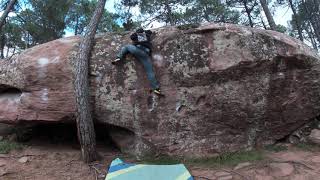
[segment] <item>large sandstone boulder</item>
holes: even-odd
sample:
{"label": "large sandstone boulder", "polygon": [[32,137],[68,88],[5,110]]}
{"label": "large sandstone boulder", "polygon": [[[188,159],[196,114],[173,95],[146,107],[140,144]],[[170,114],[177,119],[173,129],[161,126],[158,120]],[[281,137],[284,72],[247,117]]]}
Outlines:
{"label": "large sandstone boulder", "polygon": [[[171,27],[155,29],[156,35],[154,39],[153,59],[154,69],[166,98],[160,98],[149,93],[149,84],[141,64],[132,57],[127,58],[127,62],[116,66],[111,65],[110,61],[114,59],[121,46],[129,42],[130,33],[118,34],[111,33],[98,36],[92,54],[90,70],[92,104],[96,121],[110,126],[110,135],[122,150],[140,155],[158,152],[169,154],[189,156],[203,156],[214,155],[222,152],[253,148],[257,145],[269,144],[285,137],[320,114],[320,58],[316,53],[299,41],[280,33],[227,24],[205,24],[196,28],[182,28]],[[74,121],[75,107],[72,80],[72,65],[79,41],[79,37],[72,37],[57,40],[31,48],[10,60],[1,60],[0,65],[0,122],[15,123],[21,121],[52,121],[61,122]]]}

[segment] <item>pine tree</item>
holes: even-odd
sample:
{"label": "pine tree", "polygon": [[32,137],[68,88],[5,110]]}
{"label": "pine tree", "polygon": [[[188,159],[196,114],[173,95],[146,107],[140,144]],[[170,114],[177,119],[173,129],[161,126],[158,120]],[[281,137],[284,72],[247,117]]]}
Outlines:
{"label": "pine tree", "polygon": [[271,13],[266,0],[260,0],[261,5],[268,21],[269,25],[271,30],[276,30],[277,26],[276,28],[276,24]]}
{"label": "pine tree", "polygon": [[235,23],[235,24],[239,22],[239,16],[240,16],[239,12],[234,10],[230,10],[224,3],[221,3],[221,0],[204,0],[200,1],[196,0],[191,3],[186,9],[185,13],[182,13],[181,16],[183,23],[190,23],[211,22],[220,22],[231,23]]}
{"label": "pine tree", "polygon": [[139,4],[140,10],[141,8],[141,13],[145,15],[149,15],[151,19],[151,21],[156,20],[162,22],[163,22],[167,25],[171,25],[172,26],[178,24],[180,13],[181,15],[181,8],[185,7],[192,0],[141,0]]}
{"label": "pine tree", "polygon": [[[1,17],[0,18],[0,57],[1,59],[5,58],[5,56],[4,49],[6,45],[7,39],[5,35],[5,33],[4,26],[6,22],[6,17],[7,19],[8,15],[12,9],[13,9],[15,4],[16,4],[17,0],[11,0],[6,3],[6,7]],[[8,56],[8,51],[7,54]]]}
{"label": "pine tree", "polygon": [[27,0],[28,6],[20,12],[16,13],[16,17],[15,20],[25,32],[25,41],[27,41],[27,47],[33,46],[37,44],[41,44],[50,41],[60,38],[64,35],[64,31],[66,27],[65,19],[71,5],[73,1],[71,0],[48,0],[44,1],[34,0]]}
{"label": "pine tree", "polygon": [[304,40],[303,35],[301,24],[300,20],[297,14],[299,12],[297,12],[295,4],[294,5],[293,0],[287,0],[290,7],[293,13],[293,20],[295,24],[295,26],[298,32],[299,38],[302,42]]}
{"label": "pine tree", "polygon": [[246,15],[248,22],[244,22],[243,24],[248,25],[252,27],[254,27],[256,23],[255,20],[255,19],[259,18],[258,16],[260,13],[259,5],[257,0],[226,0],[227,5],[241,10],[241,13]]}
{"label": "pine tree", "polygon": [[124,30],[129,31],[134,29],[140,26],[141,24],[132,18],[134,18],[134,16],[132,10],[134,8],[138,6],[139,4],[139,0],[121,0],[120,2],[115,5],[117,13],[118,16],[122,23]]}
{"label": "pine tree", "polygon": [[1,30],[4,24],[5,24],[5,20],[7,17],[9,13],[13,8],[15,4],[17,1],[18,0],[10,0],[8,3],[8,4],[2,15],[0,19],[0,32],[3,30]]}
{"label": "pine tree", "polygon": [[96,5],[96,1],[80,0],[75,0],[73,4],[71,6],[69,10],[66,18],[66,22],[67,26],[70,30],[74,31],[74,35],[82,34],[84,31],[85,27],[90,21],[91,16],[93,13]]}
{"label": "pine tree", "polygon": [[95,34],[104,11],[106,0],[99,0],[94,13],[87,28],[86,27],[85,33],[81,41],[79,49],[76,60],[74,64],[74,68],[75,76],[74,84],[76,99],[77,111],[77,115],[76,119],[77,121],[78,137],[80,142],[81,148],[81,152],[84,162],[88,163],[93,161],[97,159],[96,143],[94,126],[91,111],[89,97],[89,85],[88,74],[90,53],[92,48],[93,43]]}

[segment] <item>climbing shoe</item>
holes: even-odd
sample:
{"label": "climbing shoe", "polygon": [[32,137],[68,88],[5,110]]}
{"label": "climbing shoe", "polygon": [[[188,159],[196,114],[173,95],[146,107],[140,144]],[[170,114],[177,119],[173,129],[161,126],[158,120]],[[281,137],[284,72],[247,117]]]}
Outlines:
{"label": "climbing shoe", "polygon": [[161,89],[154,89],[153,92],[158,95],[163,95],[160,90]]}
{"label": "climbing shoe", "polygon": [[113,65],[114,65],[122,59],[119,58],[117,58],[111,62]]}

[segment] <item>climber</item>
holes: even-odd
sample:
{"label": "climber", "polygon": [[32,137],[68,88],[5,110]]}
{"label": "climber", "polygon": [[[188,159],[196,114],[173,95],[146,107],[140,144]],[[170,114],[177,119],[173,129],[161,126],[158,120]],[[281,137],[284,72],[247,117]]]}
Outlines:
{"label": "climber", "polygon": [[131,54],[142,63],[147,74],[147,77],[150,82],[151,86],[153,92],[158,95],[162,95],[159,86],[159,84],[155,77],[151,60],[151,48],[152,50],[151,37],[152,31],[140,28],[138,29],[137,29],[135,33],[131,34],[130,38],[132,39],[133,44],[125,45],[118,54],[116,59],[112,61],[112,64],[116,64],[117,62],[125,60],[125,56],[129,53]]}

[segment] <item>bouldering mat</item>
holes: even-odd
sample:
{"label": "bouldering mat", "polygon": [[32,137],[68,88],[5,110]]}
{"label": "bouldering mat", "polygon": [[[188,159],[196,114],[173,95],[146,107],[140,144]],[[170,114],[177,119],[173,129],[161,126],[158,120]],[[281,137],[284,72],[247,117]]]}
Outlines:
{"label": "bouldering mat", "polygon": [[117,158],[111,162],[111,164],[109,168],[108,173],[105,179],[106,180],[193,180],[193,178],[189,172],[183,164],[169,165],[156,165],[136,164],[132,164],[123,162],[121,159]]}

